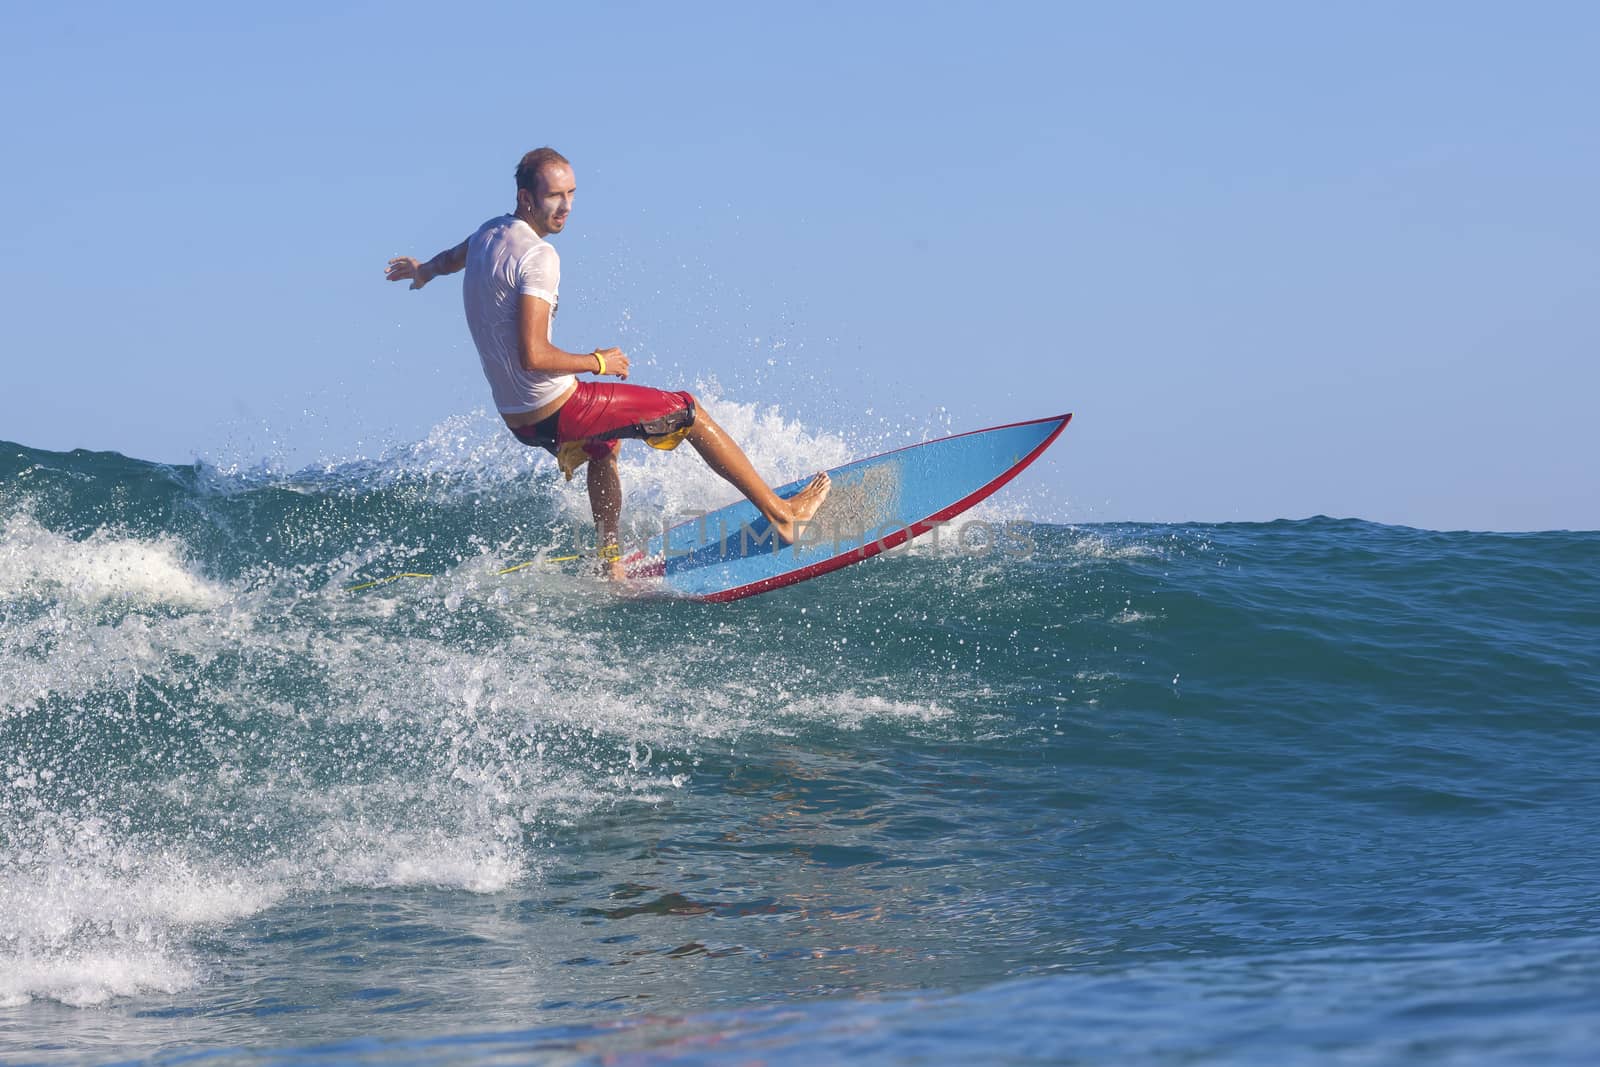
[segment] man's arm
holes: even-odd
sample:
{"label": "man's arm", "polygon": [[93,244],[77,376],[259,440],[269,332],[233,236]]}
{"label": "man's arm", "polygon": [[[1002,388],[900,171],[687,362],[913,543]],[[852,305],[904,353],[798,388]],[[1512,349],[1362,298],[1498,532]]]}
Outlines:
{"label": "man's arm", "polygon": [[467,255],[468,241],[463,241],[456,246],[440,253],[425,263],[421,263],[410,257],[397,257],[390,261],[386,269],[386,278],[391,281],[411,280],[410,289],[419,289],[436,277],[456,273],[464,268]]}
{"label": "man's arm", "polygon": [[551,305],[541,297],[520,294],[521,357],[524,370],[548,374],[565,374],[590,373],[614,376],[626,380],[629,372],[629,359],[619,348],[598,349],[586,354],[569,353],[556,347],[548,341]]}

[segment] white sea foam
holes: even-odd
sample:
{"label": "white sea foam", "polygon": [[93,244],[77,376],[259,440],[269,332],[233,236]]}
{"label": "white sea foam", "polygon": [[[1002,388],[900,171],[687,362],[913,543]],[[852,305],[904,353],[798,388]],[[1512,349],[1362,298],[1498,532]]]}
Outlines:
{"label": "white sea foam", "polygon": [[318,862],[328,883],[374,887],[426,886],[463,889],[475,893],[497,893],[528,875],[527,863],[513,852],[513,844],[486,835],[477,841],[438,827],[417,830],[400,828],[374,828],[358,824],[336,824],[318,836],[321,853]]}
{"label": "white sea foam", "polygon": [[877,721],[909,721],[928,723],[951,718],[954,714],[952,710],[936,703],[903,701],[846,690],[819,696],[808,696],[787,701],[777,709],[776,714],[783,717],[798,717],[810,722],[824,721],[849,729],[858,729]]}
{"label": "white sea foam", "polygon": [[223,591],[186,564],[181,545],[173,538],[140,539],[116,536],[103,527],[80,541],[47,530],[28,514],[10,515],[0,538],[0,598],[26,594],[43,595],[89,604],[118,600],[196,608],[212,606],[224,597]]}
{"label": "white sea foam", "polygon": [[10,958],[0,955],[0,1008],[20,1006],[36,999],[49,999],[73,1007],[95,1007],[117,997],[129,997],[152,992],[175,993],[194,984],[196,971],[191,965],[150,951],[120,951],[88,950],[48,959]]}
{"label": "white sea foam", "polygon": [[[213,860],[184,858],[173,846],[150,847],[121,836],[99,817],[64,818],[41,814],[0,856],[0,1004],[18,1004],[42,997],[79,1007],[151,990],[173,992],[193,983],[195,970],[185,943],[195,929],[231,921],[260,911],[281,896],[281,888],[255,870],[232,868]],[[30,784],[25,778],[11,783],[13,789]]]}
{"label": "white sea foam", "polygon": [[1078,531],[1067,548],[1066,554],[1069,559],[1088,560],[1129,560],[1162,558],[1162,553],[1156,548],[1147,544],[1136,542],[1115,542],[1099,534]]}

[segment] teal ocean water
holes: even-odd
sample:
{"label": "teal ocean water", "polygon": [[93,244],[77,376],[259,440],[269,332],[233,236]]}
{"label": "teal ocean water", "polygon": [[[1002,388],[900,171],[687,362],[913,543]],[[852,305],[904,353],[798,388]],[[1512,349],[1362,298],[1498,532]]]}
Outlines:
{"label": "teal ocean water", "polygon": [[[482,418],[456,421],[380,460],[299,472],[153,464],[114,454],[0,446],[0,1063],[1036,1063],[1590,1063],[1600,1030],[1600,533],[1440,533],[1332,519],[1220,525],[1061,525],[1040,521],[1024,477],[975,517],[985,523],[1032,520],[1030,553],[982,551],[983,538],[890,555],[769,596],[715,606],[614,589],[549,558],[582,547],[584,496]],[[772,475],[793,478],[863,449],[752,409],[718,409]],[[689,456],[629,458],[629,514],[645,525],[730,495]],[[402,572],[431,573],[353,592],[346,587]]]}

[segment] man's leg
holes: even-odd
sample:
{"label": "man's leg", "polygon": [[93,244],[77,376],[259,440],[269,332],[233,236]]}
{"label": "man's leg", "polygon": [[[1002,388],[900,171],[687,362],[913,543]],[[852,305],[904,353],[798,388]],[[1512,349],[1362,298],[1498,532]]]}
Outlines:
{"label": "man's leg", "polygon": [[799,525],[812,517],[828,494],[830,483],[826,473],[819,474],[796,495],[786,500],[777,496],[756,471],[743,451],[702,407],[698,407],[695,420],[686,437],[713,470],[740,490],[767,518],[783,541],[792,542],[797,538]]}
{"label": "man's leg", "polygon": [[591,458],[587,467],[587,488],[596,529],[596,546],[602,561],[600,569],[602,574],[617,579],[624,577],[618,546],[622,494],[615,450],[610,450],[602,458]]}

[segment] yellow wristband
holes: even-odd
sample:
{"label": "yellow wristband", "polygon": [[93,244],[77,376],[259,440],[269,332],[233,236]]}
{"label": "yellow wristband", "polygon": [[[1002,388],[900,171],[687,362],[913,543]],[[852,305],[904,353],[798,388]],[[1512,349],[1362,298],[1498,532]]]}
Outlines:
{"label": "yellow wristband", "polygon": [[606,361],[598,348],[592,354],[597,360],[598,365],[597,376],[606,376]]}

